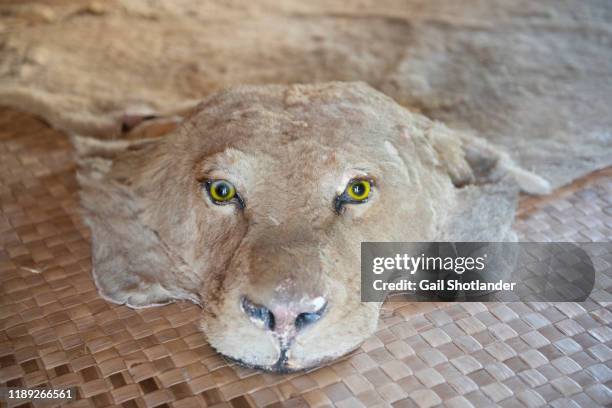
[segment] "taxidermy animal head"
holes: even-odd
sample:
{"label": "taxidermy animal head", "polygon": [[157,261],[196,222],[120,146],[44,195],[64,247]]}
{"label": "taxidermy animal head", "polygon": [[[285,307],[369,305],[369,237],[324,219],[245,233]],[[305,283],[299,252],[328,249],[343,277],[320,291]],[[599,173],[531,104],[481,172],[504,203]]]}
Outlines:
{"label": "taxidermy animal head", "polygon": [[361,83],[329,83],[313,85],[236,87],[210,96],[172,133],[161,138],[135,141],[104,141],[75,137],[82,200],[86,220],[92,231],[93,274],[98,290],[108,300],[133,307],[147,307],[183,298],[202,305],[201,328],[212,346],[223,354],[246,365],[281,372],[309,368],[338,357],[355,348],[376,330],[380,304],[360,302],[360,242],[365,241],[413,241],[440,240],[449,224],[459,187],[492,179],[509,170],[530,183],[527,175],[484,141],[454,131],[402,107],[384,95]]}

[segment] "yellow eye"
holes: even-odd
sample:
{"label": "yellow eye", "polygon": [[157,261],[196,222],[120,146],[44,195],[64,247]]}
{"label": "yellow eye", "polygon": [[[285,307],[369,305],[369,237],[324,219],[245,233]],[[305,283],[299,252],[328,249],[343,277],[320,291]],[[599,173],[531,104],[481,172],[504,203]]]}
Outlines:
{"label": "yellow eye", "polygon": [[353,200],[358,201],[364,201],[369,197],[371,189],[371,183],[366,180],[352,180],[348,185],[346,191],[347,195]]}
{"label": "yellow eye", "polygon": [[236,195],[236,190],[234,186],[229,182],[225,180],[217,180],[209,182],[208,190],[211,197],[215,202],[227,202],[233,199]]}

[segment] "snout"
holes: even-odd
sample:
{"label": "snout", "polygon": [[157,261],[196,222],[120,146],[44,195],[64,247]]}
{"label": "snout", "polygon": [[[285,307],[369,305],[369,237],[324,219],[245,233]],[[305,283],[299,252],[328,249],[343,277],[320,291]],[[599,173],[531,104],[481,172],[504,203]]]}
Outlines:
{"label": "snout", "polygon": [[319,322],[323,317],[328,307],[328,301],[323,297],[302,297],[298,300],[290,301],[273,300],[267,305],[258,304],[250,300],[250,296],[242,296],[240,306],[241,310],[255,327],[271,334],[277,343],[280,350],[279,359],[267,369],[281,373],[292,371],[289,366],[289,358],[293,341],[299,332]]}
{"label": "snout", "polygon": [[296,301],[271,301],[268,305],[264,305],[255,303],[247,296],[241,297],[241,309],[252,323],[259,328],[271,332],[278,340],[282,347],[289,347],[292,341],[298,332],[318,322],[323,316],[327,308],[328,304],[327,300],[322,296],[314,297],[303,297]]}
{"label": "snout", "polygon": [[[243,240],[241,248],[227,267],[224,275],[222,296],[212,296],[203,312],[202,328],[211,346],[226,357],[246,366],[278,373],[294,372],[309,369],[339,357],[354,349],[375,330],[379,306],[359,301],[359,282],[349,270],[355,270],[357,264],[335,262],[341,254],[325,251],[323,243],[307,240],[309,231],[306,227],[264,230],[260,223],[249,231],[252,238]],[[296,234],[288,236],[294,229]]]}
{"label": "snout", "polygon": [[353,298],[347,300],[346,293],[340,286],[324,293],[333,293],[335,297],[296,295],[289,297],[282,293],[276,296],[264,292],[261,288],[257,290],[251,286],[246,290],[245,286],[238,287],[224,298],[220,308],[213,303],[205,310],[202,322],[202,328],[212,346],[223,355],[245,366],[278,373],[285,373],[299,371],[311,368],[342,356],[355,348],[376,329],[378,306],[372,303],[362,303]]}

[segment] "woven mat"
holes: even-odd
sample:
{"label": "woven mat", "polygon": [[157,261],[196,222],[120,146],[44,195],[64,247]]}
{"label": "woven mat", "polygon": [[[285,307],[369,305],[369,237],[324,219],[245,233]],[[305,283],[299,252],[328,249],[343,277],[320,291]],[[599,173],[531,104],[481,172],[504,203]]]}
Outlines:
{"label": "woven mat", "polygon": [[[311,372],[286,375],[263,373],[231,364],[212,350],[196,327],[200,309],[188,302],[137,311],[107,303],[98,296],[90,277],[89,232],[78,216],[74,170],[66,137],[26,114],[0,109],[0,382],[1,386],[75,388],[79,399],[67,405],[75,407],[121,406],[125,407],[252,406],[391,406],[395,407],[430,406],[467,407],[472,406],[603,406],[612,404],[612,306],[593,297],[584,303],[478,303],[422,304],[390,303],[383,308],[379,331],[356,352],[334,363]],[[523,198],[517,228],[524,240],[612,241],[612,168],[595,174],[544,199]],[[604,278],[603,287],[610,289],[612,280]],[[48,406],[54,403],[37,401],[35,406]]]}

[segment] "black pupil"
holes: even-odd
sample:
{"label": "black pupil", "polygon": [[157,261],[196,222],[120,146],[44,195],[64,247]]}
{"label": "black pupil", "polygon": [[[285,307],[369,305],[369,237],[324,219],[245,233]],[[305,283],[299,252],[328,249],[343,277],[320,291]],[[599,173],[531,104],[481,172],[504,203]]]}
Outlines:
{"label": "black pupil", "polygon": [[215,187],[216,192],[219,197],[225,197],[229,195],[230,191],[230,189],[228,185],[223,183],[219,184]]}
{"label": "black pupil", "polygon": [[360,196],[364,194],[365,192],[365,187],[363,182],[361,182],[353,184],[352,189],[354,194],[358,196]]}

